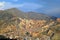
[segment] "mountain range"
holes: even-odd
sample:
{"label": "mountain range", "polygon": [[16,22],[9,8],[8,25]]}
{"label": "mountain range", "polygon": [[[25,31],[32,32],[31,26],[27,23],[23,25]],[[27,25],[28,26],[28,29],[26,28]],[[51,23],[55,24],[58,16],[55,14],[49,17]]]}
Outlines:
{"label": "mountain range", "polygon": [[[16,8],[10,8],[12,9],[0,10],[0,35],[3,35],[4,37],[4,35],[9,38],[11,38],[11,34],[13,39],[14,38],[21,36],[19,37],[23,37],[24,40],[25,35],[26,37],[28,33],[29,37],[31,37],[35,39],[36,37],[44,39],[41,37],[44,37],[44,35],[47,40],[46,36],[47,38],[47,36],[52,37],[53,32],[55,34],[53,39],[57,39],[56,36],[60,37],[59,34],[60,36],[60,18],[59,18],[52,16],[47,15],[42,13],[32,12],[24,12],[20,10],[19,10]],[[58,34],[58,35],[57,36],[57,34]],[[18,36],[17,37],[17,35],[18,35]]]}
{"label": "mountain range", "polygon": [[32,12],[33,11],[29,12],[24,12],[20,10],[19,10],[16,8],[10,8],[12,9],[3,10],[5,11],[12,14],[17,16],[17,17],[29,19],[41,20],[45,19],[43,20],[51,20],[49,19],[55,20],[57,17],[47,15],[42,13]]}

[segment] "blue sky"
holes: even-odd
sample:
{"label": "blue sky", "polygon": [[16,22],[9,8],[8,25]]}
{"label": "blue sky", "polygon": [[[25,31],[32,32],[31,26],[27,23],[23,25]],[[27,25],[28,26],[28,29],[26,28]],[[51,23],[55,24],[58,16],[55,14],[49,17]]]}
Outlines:
{"label": "blue sky", "polygon": [[11,8],[17,8],[25,12],[27,12],[31,11],[43,13],[54,16],[59,17],[60,17],[60,0],[0,0],[0,10],[3,10]]}

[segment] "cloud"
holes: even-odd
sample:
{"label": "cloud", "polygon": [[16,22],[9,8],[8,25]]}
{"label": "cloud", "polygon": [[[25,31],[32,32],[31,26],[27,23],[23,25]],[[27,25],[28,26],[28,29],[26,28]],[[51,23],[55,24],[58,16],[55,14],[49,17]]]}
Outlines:
{"label": "cloud", "polygon": [[0,2],[0,9],[2,9],[4,7],[5,3],[6,2]]}
{"label": "cloud", "polygon": [[22,8],[25,10],[30,11],[38,9],[44,7],[42,5],[34,3],[24,3],[20,5],[22,5],[21,9]]}
{"label": "cloud", "polygon": [[27,11],[31,11],[44,7],[42,5],[34,3],[25,3],[15,4],[10,2],[6,2],[2,1],[4,2],[0,2],[0,10],[2,10],[12,8],[20,8],[22,10]]}
{"label": "cloud", "polygon": [[59,17],[60,17],[60,7],[54,7],[54,8],[46,10],[45,13],[52,16]]}
{"label": "cloud", "polygon": [[0,7],[4,6],[5,2],[0,2]]}
{"label": "cloud", "polygon": [[23,6],[19,4],[14,4],[10,2],[6,2],[2,1],[4,2],[0,2],[0,10],[3,10],[11,8],[17,8]]}
{"label": "cloud", "polygon": [[49,9],[45,10],[45,13],[48,14],[53,14],[51,13],[56,14],[60,14],[60,7],[56,7]]}

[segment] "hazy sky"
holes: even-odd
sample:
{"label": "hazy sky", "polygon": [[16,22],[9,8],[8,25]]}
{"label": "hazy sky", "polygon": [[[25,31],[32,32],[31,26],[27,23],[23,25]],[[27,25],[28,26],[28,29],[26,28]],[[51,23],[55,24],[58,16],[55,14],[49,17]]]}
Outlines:
{"label": "hazy sky", "polygon": [[60,17],[60,0],[0,0],[0,10],[2,10],[12,8],[17,8],[21,10],[26,12],[31,11],[33,11],[43,13],[54,16],[59,17]]}

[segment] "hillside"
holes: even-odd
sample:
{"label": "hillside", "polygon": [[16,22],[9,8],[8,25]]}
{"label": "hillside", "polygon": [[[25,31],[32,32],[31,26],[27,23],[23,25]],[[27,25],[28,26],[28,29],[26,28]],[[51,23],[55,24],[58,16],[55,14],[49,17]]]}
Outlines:
{"label": "hillside", "polygon": [[11,25],[15,26],[16,23],[14,22],[18,20],[18,18],[16,16],[5,11],[0,11],[0,33],[2,29],[6,28],[10,25],[11,27]]}
{"label": "hillside", "polygon": [[[60,32],[60,22],[57,22],[57,21],[55,22],[55,21],[50,20],[48,23],[46,20],[33,20],[33,19],[28,20],[28,19],[22,19],[22,18],[19,18],[21,20],[19,21],[20,23],[18,24],[18,26],[14,23],[15,25],[13,25],[12,24],[7,26],[7,27],[0,30],[0,34],[4,35],[5,36],[10,38],[11,37],[11,38],[22,38],[22,39],[26,38],[28,36],[28,39],[30,36],[34,39],[38,37],[40,39],[41,38],[41,40],[44,38],[44,40],[48,39],[48,36],[49,38],[58,40],[59,38],[56,38],[56,36],[60,37],[60,36],[58,36]],[[19,27],[17,28],[17,27]],[[17,29],[19,29],[17,30]],[[55,34],[53,35],[53,34]],[[47,37],[45,38],[45,37]]]}
{"label": "hillside", "polygon": [[21,11],[16,8],[12,8],[10,9],[5,10],[3,11],[7,11],[7,12],[15,15],[21,18],[31,19],[40,20],[45,19],[43,20],[48,20],[49,21],[51,19],[55,20],[56,18],[57,17],[52,17],[41,13],[31,12],[25,12]]}
{"label": "hillside", "polygon": [[59,36],[60,38],[59,34],[60,36],[60,18],[57,18],[57,19],[54,17],[43,14],[38,13],[34,12],[27,12],[27,13],[17,10],[19,9],[13,8],[11,9],[4,10],[2,11],[1,9],[0,14],[0,35],[2,35],[6,37],[12,39],[16,39],[14,38],[18,39],[23,40],[26,38],[28,38],[25,40],[31,40],[29,39],[34,40],[60,40]]}

